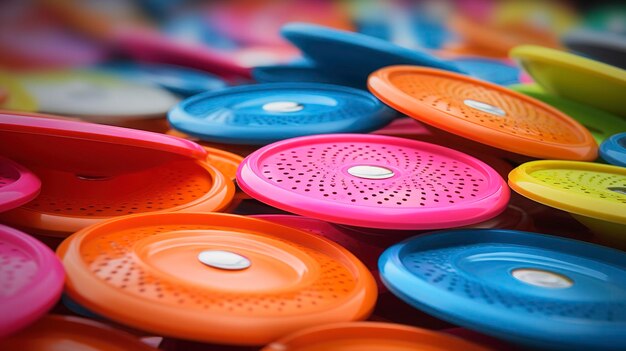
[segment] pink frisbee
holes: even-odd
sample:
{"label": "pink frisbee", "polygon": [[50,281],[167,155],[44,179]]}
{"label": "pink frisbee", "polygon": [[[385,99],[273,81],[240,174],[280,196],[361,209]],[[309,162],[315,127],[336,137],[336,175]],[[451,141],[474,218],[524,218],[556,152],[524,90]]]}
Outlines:
{"label": "pink frisbee", "polygon": [[0,213],[20,206],[35,198],[39,193],[41,186],[40,180],[29,170],[7,158],[0,156]]}
{"label": "pink frisbee", "polygon": [[64,273],[61,263],[50,249],[35,239],[24,233],[0,224],[0,312],[0,339],[32,323],[54,306],[55,302],[59,299],[62,290],[64,279]]}
{"label": "pink frisbee", "polygon": [[178,137],[131,129],[61,119],[47,118],[0,112],[0,148],[2,154],[27,165],[73,172],[78,175],[91,176],[112,176],[157,166],[170,161],[193,159],[202,160],[207,158],[207,151],[195,143]]}
{"label": "pink frisbee", "polygon": [[385,229],[414,230],[448,228],[470,225],[492,218],[504,210],[511,194],[505,182],[492,168],[475,158],[449,148],[422,142],[386,136],[354,134],[332,134],[295,138],[273,143],[254,152],[243,161],[239,168],[237,178],[238,185],[253,198],[283,210],[305,216],[340,224]]}
{"label": "pink frisbee", "polygon": [[159,33],[154,31],[136,28],[116,31],[116,37],[117,43],[133,57],[142,60],[179,65],[207,71],[230,79],[234,76],[251,77],[251,68],[245,66],[233,59],[229,53],[216,50],[213,48],[193,43],[178,42]]}

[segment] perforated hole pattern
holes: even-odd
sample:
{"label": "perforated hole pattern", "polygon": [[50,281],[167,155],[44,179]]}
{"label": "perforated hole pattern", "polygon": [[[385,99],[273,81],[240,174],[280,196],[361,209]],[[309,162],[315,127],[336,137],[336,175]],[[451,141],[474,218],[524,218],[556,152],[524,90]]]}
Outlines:
{"label": "perforated hole pattern", "polygon": [[[473,201],[479,198],[488,187],[485,174],[481,171],[464,164],[450,157],[406,147],[361,142],[342,142],[295,147],[287,151],[262,158],[262,175],[268,181],[293,192],[328,201],[379,207],[437,207],[452,206]],[[388,166],[399,170],[400,175],[393,178],[372,180],[354,177],[341,170],[346,164]]]}
{"label": "perforated hole pattern", "polygon": [[215,229],[210,226],[183,226],[170,225],[159,227],[143,227],[99,236],[84,243],[81,249],[81,255],[93,274],[107,283],[128,293],[145,299],[183,309],[204,310],[212,313],[281,315],[297,313],[316,312],[328,305],[335,304],[347,295],[353,292],[356,283],[348,268],[338,261],[323,253],[274,237],[272,237],[305,252],[320,264],[320,275],[315,282],[301,290],[289,293],[275,294],[252,293],[248,294],[213,291],[206,289],[194,289],[162,280],[152,275],[135,262],[132,247],[138,240],[161,233],[183,230]]}
{"label": "perforated hole pattern", "polygon": [[[569,301],[565,299],[543,298],[533,295],[521,293],[512,289],[498,288],[499,284],[488,284],[479,278],[473,279],[466,274],[462,274],[449,262],[455,262],[457,257],[467,250],[473,249],[475,245],[469,245],[445,249],[441,249],[408,254],[402,260],[405,267],[415,276],[442,290],[447,291],[471,300],[475,303],[495,306],[520,313],[534,315],[538,318],[552,317],[557,318],[575,318],[598,321],[608,321],[613,322],[626,320],[626,304],[614,302],[603,302],[601,296],[595,299],[591,297],[586,302]],[[515,249],[509,245],[501,244],[490,244],[493,252],[504,252]],[[549,251],[544,257],[550,257]]]}
{"label": "perforated hole pattern", "polygon": [[[511,95],[504,94],[495,90],[475,84],[445,77],[429,78],[428,76],[411,74],[394,74],[391,79],[393,84],[403,92],[423,103],[429,105],[438,110],[464,120],[487,127],[491,129],[526,138],[546,142],[571,143],[578,143],[584,140],[582,134],[573,130],[571,126],[544,108]],[[507,116],[501,117],[474,109],[462,103],[467,99],[471,99],[501,108],[506,112]]]}
{"label": "perforated hole pattern", "polygon": [[37,272],[38,267],[36,263],[29,257],[28,253],[16,246],[4,241],[0,241],[0,297],[8,298],[15,295],[30,283]]}
{"label": "perforated hole pattern", "polygon": [[551,169],[549,170],[538,170],[531,173],[534,178],[544,183],[560,189],[572,192],[585,194],[586,196],[603,199],[608,202],[626,204],[626,195],[613,191],[609,190],[610,187],[622,188],[626,188],[626,176],[608,173],[565,169]]}
{"label": "perforated hole pattern", "polygon": [[[305,125],[326,123],[343,120],[358,119],[372,114],[378,107],[374,105],[374,100],[366,99],[358,95],[332,91],[332,99],[336,102],[328,106],[315,102],[315,98],[328,100],[330,98],[311,90],[310,96],[303,97],[304,93],[300,94],[294,94],[287,91],[277,91],[272,93],[276,98],[267,97],[260,99],[255,108],[248,107],[244,108],[237,106],[247,99],[259,99],[259,93],[249,94],[238,94],[231,96],[221,96],[210,99],[202,99],[185,105],[184,109],[188,114],[211,123],[244,126],[295,125]],[[275,101],[290,101],[299,102],[304,105],[304,109],[294,113],[269,113],[262,110],[263,104]]]}
{"label": "perforated hole pattern", "polygon": [[[205,195],[211,190],[213,183],[211,176],[206,170],[194,162],[183,161],[163,167],[155,168],[131,176],[120,176],[107,180],[81,180],[72,174],[46,173],[38,172],[43,184],[41,194],[35,199],[24,207],[38,212],[89,217],[106,217],[162,210],[180,206],[198,199]],[[47,178],[64,176],[64,188],[46,186]],[[80,186],[83,191],[67,191]],[[130,189],[126,182],[132,182],[133,186]]]}

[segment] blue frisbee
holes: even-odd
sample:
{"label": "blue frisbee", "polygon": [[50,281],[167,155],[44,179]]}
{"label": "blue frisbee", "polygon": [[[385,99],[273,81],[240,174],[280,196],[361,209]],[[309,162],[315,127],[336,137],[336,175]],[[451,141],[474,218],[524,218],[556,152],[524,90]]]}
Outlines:
{"label": "blue frisbee", "polygon": [[334,29],[312,24],[300,23],[289,23],[281,28],[281,35],[301,50],[303,54],[314,62],[319,67],[331,72],[344,75],[349,74],[360,79],[362,85],[365,85],[368,75],[374,71],[385,66],[406,64],[410,65],[425,66],[463,73],[455,64],[438,58],[423,51],[413,50],[396,45],[388,41],[358,33]]}
{"label": "blue frisbee", "polygon": [[613,165],[624,167],[626,167],[626,131],[618,134],[614,135],[607,139],[601,144],[599,149],[601,158],[607,162]]}
{"label": "blue frisbee", "polygon": [[379,259],[379,269],[383,283],[397,296],[411,305],[446,321],[522,345],[544,349],[573,350],[626,350],[626,253],[588,243],[539,234],[505,230],[452,230],[417,236],[395,245],[385,251]]}
{"label": "blue frisbee", "polygon": [[459,68],[465,71],[470,75],[477,78],[497,84],[505,86],[520,83],[521,69],[513,65],[507,64],[499,60],[484,58],[465,57],[452,60]]}
{"label": "blue frisbee", "polygon": [[222,79],[212,74],[196,70],[178,66],[161,64],[138,64],[121,62],[105,65],[102,69],[130,80],[152,84],[160,86],[165,89],[183,96],[189,96],[204,92],[224,88],[227,84]]}
{"label": "blue frisbee", "polygon": [[226,88],[218,91],[199,94],[181,102],[168,113],[168,119],[173,128],[206,141],[233,144],[262,145],[289,138],[308,135],[334,133],[365,133],[378,129],[387,124],[395,117],[395,112],[384,105],[370,93],[357,89],[343,86],[314,83],[269,83]]}
{"label": "blue frisbee", "polygon": [[252,71],[252,75],[256,82],[262,83],[306,82],[330,84],[340,85],[364,89],[367,88],[360,79],[356,79],[348,75],[343,75],[326,71],[316,66],[312,62],[306,61],[299,61],[293,63],[263,66],[255,67]]}

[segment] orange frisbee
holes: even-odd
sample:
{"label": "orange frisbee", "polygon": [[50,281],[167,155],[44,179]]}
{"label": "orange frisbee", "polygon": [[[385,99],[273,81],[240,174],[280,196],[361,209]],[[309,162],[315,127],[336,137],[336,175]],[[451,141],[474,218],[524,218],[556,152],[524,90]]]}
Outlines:
{"label": "orange frisbee", "polygon": [[207,161],[221,172],[225,176],[230,179],[234,181],[236,178],[236,173],[240,163],[243,161],[243,157],[239,155],[223,150],[207,146],[203,146],[207,153]]}
{"label": "orange frisbee", "polygon": [[574,160],[594,160],[597,156],[597,145],[589,131],[573,119],[552,107],[537,100],[497,85],[458,74],[440,70],[410,66],[390,66],[379,70],[371,74],[368,81],[369,90],[386,104],[411,117],[445,131],[497,148],[531,157]]}
{"label": "orange frisbee", "polygon": [[57,315],[47,315],[29,327],[0,341],[0,349],[4,350],[35,351],[58,351],[62,350],[81,351],[157,351],[157,349],[150,347],[131,335],[97,322],[81,318]]}
{"label": "orange frisbee", "polygon": [[373,322],[354,322],[352,323],[341,323],[314,327],[300,331],[285,337],[266,346],[260,351],[324,351],[328,350],[339,351],[427,351],[452,350],[475,351],[485,351],[489,349],[450,335],[424,329],[397,324]]}
{"label": "orange frisbee", "polygon": [[137,214],[113,219],[84,229],[67,238],[57,250],[67,272],[66,291],[70,298],[93,312],[117,322],[161,335],[198,341],[242,345],[260,345],[297,330],[316,325],[365,319],[374,307],[377,289],[373,278],[365,266],[341,246],[313,234],[262,220],[233,215],[212,213],[179,213]]}

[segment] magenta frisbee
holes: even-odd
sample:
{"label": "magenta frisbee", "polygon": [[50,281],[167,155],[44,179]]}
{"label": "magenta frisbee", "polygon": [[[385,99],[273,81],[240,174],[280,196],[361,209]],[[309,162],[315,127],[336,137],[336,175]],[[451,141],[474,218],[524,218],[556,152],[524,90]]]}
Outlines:
{"label": "magenta frisbee", "polygon": [[276,142],[254,152],[243,161],[238,170],[237,181],[242,190],[252,197],[277,208],[301,215],[340,224],[384,229],[413,230],[448,228],[474,224],[496,216],[505,209],[510,193],[506,183],[491,167],[471,156],[442,146],[407,139],[375,135],[351,134],[332,134],[302,137]]}
{"label": "magenta frisbee", "polygon": [[51,250],[42,243],[24,233],[0,224],[0,312],[0,338],[8,335],[32,323],[52,308],[61,295],[64,279],[64,272],[61,263]]}
{"label": "magenta frisbee", "polygon": [[41,186],[41,182],[31,171],[7,158],[0,156],[0,213],[20,206],[35,198],[39,193]]}

